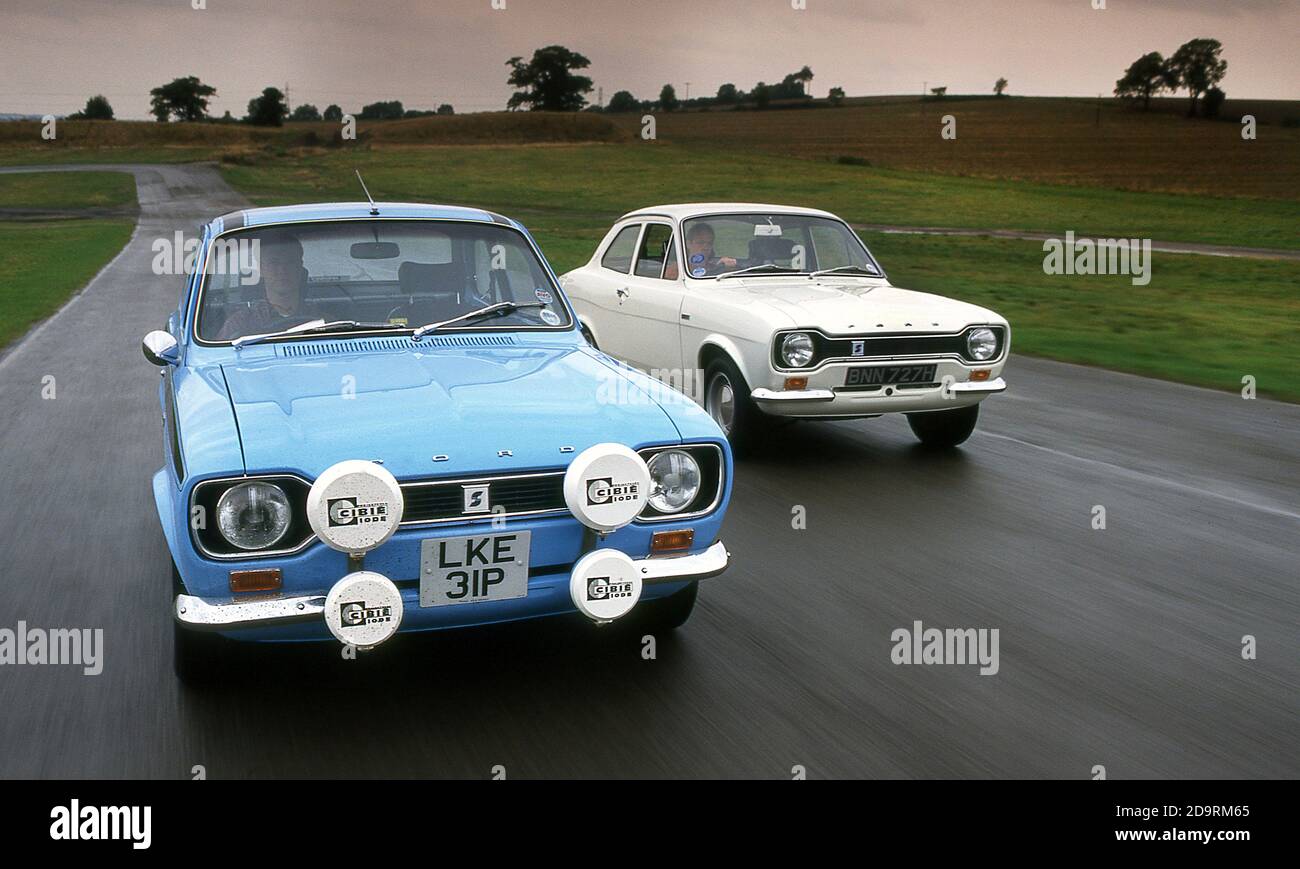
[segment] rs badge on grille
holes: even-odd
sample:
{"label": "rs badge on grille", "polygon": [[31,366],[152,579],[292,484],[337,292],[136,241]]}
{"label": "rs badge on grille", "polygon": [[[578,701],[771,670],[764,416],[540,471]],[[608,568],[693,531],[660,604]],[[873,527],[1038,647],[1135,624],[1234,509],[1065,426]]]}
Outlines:
{"label": "rs badge on grille", "polygon": [[464,499],[462,512],[466,514],[483,513],[490,512],[489,493],[489,484],[462,485]]}

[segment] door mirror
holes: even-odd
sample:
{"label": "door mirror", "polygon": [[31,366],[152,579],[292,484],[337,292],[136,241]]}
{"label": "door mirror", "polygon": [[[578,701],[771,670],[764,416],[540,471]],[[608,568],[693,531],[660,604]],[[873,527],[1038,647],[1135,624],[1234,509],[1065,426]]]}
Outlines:
{"label": "door mirror", "polygon": [[145,358],[156,366],[177,365],[179,356],[178,349],[178,343],[172,335],[164,331],[156,330],[147,334],[142,341],[142,350]]}

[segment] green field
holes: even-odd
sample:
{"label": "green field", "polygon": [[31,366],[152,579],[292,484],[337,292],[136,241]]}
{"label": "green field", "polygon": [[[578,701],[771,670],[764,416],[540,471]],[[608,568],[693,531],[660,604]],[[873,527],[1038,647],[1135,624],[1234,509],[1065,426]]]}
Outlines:
{"label": "green field", "polygon": [[1044,275],[1041,243],[1012,240],[863,233],[863,238],[897,285],[939,293],[986,306],[1004,315],[1013,326],[1013,351],[1227,390],[1241,390],[1243,375],[1254,375],[1260,394],[1300,402],[1300,388],[1293,375],[1300,366],[1300,263],[1154,253],[1150,285],[1133,287],[1128,276]]}
{"label": "green field", "polygon": [[8,345],[41,320],[51,315],[90,280],[127,243],[135,223],[130,219],[108,220],[78,219],[53,222],[0,222],[0,349]]}
{"label": "green field", "polygon": [[480,205],[527,218],[529,213],[609,217],[652,204],[689,201],[753,201],[821,207],[855,223],[1009,229],[1157,239],[1245,246],[1300,249],[1300,202],[1242,199],[1160,193],[1138,193],[1096,188],[995,180],[846,165],[807,159],[640,141],[627,144],[411,148],[321,152],[265,161],[259,165],[222,167],[227,181],[259,205],[360,198],[352,168],[360,169],[375,198]]}
{"label": "green field", "polygon": [[[45,172],[0,175],[0,350],[54,312],[89,281],[124,246],[131,235],[135,221],[128,218],[92,218],[77,216],[88,209],[134,208],[137,199],[134,176],[120,172]],[[19,221],[3,219],[5,210],[55,210],[67,212],[67,219]]]}
{"label": "green field", "polygon": [[136,185],[132,175],[124,172],[51,172],[38,173],[0,174],[0,209],[68,209],[133,207],[136,202]]}

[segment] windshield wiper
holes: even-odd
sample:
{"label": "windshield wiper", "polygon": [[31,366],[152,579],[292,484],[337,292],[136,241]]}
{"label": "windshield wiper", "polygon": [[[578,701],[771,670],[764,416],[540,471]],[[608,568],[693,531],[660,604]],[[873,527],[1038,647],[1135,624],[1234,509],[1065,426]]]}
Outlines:
{"label": "windshield wiper", "polygon": [[880,277],[880,271],[869,267],[853,265],[832,268],[819,270],[812,272],[807,276],[811,279],[824,275],[840,273],[843,274],[859,274],[874,277]]}
{"label": "windshield wiper", "polygon": [[734,271],[722,273],[716,276],[716,279],[738,276],[763,270],[776,270],[782,273],[802,274],[802,270],[779,266],[771,263],[766,263]]}
{"label": "windshield wiper", "polygon": [[424,325],[416,329],[412,335],[412,339],[417,341],[425,335],[450,325],[496,314],[505,315],[523,308],[538,307],[546,307],[542,302],[524,302],[504,301],[488,305],[484,307],[450,319]]}
{"label": "windshield wiper", "polygon": [[260,343],[270,339],[323,332],[333,332],[385,330],[399,330],[407,327],[386,323],[370,323],[351,320],[343,320],[327,322],[321,319],[316,319],[276,332],[244,336],[235,339],[231,345],[236,349]]}

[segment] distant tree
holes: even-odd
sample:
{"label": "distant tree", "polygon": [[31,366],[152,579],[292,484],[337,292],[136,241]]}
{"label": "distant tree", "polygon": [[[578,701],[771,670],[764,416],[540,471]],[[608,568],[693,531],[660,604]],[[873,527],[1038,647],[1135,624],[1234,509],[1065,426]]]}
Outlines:
{"label": "distant tree", "polygon": [[237,123],[237,120],[232,115],[230,111],[226,110],[221,118],[217,119],[215,123],[230,124]]}
{"label": "distant tree", "polygon": [[202,83],[196,76],[189,76],[175,79],[171,82],[151,90],[151,112],[159,122],[166,122],[173,117],[181,121],[198,121],[206,117],[209,98],[216,95],[216,88]]}
{"label": "distant tree", "polygon": [[89,98],[83,110],[72,117],[89,120],[114,120],[114,112],[108,100],[102,95],[97,95]]}
{"label": "distant tree", "polygon": [[731,83],[725,83],[719,87],[716,96],[716,103],[727,105],[736,103],[739,98],[739,94],[735,85]]}
{"label": "distant tree", "polygon": [[340,107],[335,104],[330,104],[323,113],[323,120],[333,122],[338,122],[342,120],[343,113]]}
{"label": "distant tree", "polygon": [[316,107],[311,104],[301,104],[293,110],[289,117],[289,121],[300,122],[313,122],[322,120],[322,116]]}
{"label": "distant tree", "polygon": [[1181,46],[1169,60],[1168,67],[1174,88],[1187,88],[1191,98],[1188,116],[1196,116],[1199,96],[1210,88],[1218,85],[1226,73],[1227,62],[1221,59],[1222,45],[1215,39],[1201,38],[1191,40]]}
{"label": "distant tree", "polygon": [[755,104],[758,109],[766,109],[770,103],[771,99],[771,90],[770,86],[763,82],[758,82],[751,92],[751,96]]}
{"label": "distant tree", "polygon": [[1159,52],[1151,52],[1139,58],[1130,65],[1121,79],[1117,80],[1114,92],[1117,97],[1129,99],[1142,98],[1144,110],[1148,110],[1151,97],[1161,91],[1172,87],[1176,80],[1172,75],[1167,63]]}
{"label": "distant tree", "polygon": [[832,87],[827,95],[832,106],[841,106],[845,98],[845,93],[842,87]]}
{"label": "distant tree", "polygon": [[380,101],[363,106],[358,118],[365,120],[393,120],[402,118],[405,113],[401,101]]}
{"label": "distant tree", "polygon": [[814,74],[809,66],[805,65],[797,72],[792,75],[792,78],[804,88],[805,92],[809,92],[811,83],[814,77]]}
{"label": "distant tree", "polygon": [[257,126],[281,126],[288,114],[288,110],[285,104],[283,92],[274,87],[266,87],[261,95],[249,101],[246,120],[250,123]]}
{"label": "distant tree", "polygon": [[1004,77],[1000,77],[995,84],[994,91],[996,96],[1000,97],[1004,96],[1004,92],[1008,86],[1008,80]]}
{"label": "distant tree", "polygon": [[439,105],[436,110],[436,115],[454,115],[455,113],[454,107],[450,104],[445,103]]}
{"label": "distant tree", "polygon": [[1207,118],[1217,118],[1219,115],[1226,97],[1225,91],[1216,86],[1212,86],[1206,90],[1202,104],[1203,115]]}
{"label": "distant tree", "polygon": [[575,70],[586,69],[590,64],[589,59],[562,46],[554,45],[536,50],[528,63],[518,56],[510,58],[506,63],[511,69],[507,84],[520,89],[511,96],[507,104],[508,111],[524,107],[534,111],[580,111],[586,104],[585,94],[593,90],[590,77],[574,74]]}
{"label": "distant tree", "polygon": [[671,112],[679,109],[680,103],[676,96],[674,87],[670,84],[665,84],[661,90],[659,98],[659,105],[664,111]]}
{"label": "distant tree", "polygon": [[947,86],[943,86],[941,87],[935,87],[930,89],[931,94],[937,99],[942,99],[946,96]]}
{"label": "distant tree", "polygon": [[606,111],[617,113],[636,111],[639,107],[639,101],[628,91],[622,90],[615,93],[611,98]]}

